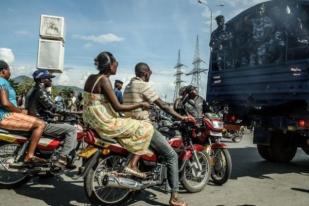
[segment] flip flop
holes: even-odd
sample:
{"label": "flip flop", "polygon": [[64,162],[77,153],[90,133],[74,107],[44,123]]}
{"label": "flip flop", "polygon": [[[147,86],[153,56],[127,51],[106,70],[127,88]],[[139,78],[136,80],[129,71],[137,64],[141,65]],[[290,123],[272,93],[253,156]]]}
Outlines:
{"label": "flip flop", "polygon": [[188,206],[188,204],[183,200],[179,198],[172,198],[169,202],[170,206]]}
{"label": "flip flop", "polygon": [[29,159],[24,161],[25,164],[30,165],[42,165],[47,163],[48,162],[44,159],[34,156]]}
{"label": "flip flop", "polygon": [[139,178],[146,179],[147,177],[147,175],[145,173],[134,170],[128,167],[125,167],[124,170],[125,173],[132,175]]}

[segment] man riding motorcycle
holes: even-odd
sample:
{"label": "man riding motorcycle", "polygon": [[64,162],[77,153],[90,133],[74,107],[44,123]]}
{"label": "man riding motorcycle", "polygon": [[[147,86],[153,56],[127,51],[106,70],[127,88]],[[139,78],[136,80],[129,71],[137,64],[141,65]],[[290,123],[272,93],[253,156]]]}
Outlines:
{"label": "man riding motorcycle", "polygon": [[[148,84],[152,71],[146,63],[138,63],[135,67],[135,71],[136,77],[132,78],[130,82],[126,87],[124,93],[124,104],[129,104],[141,102],[145,101],[156,104],[160,108],[167,113],[180,120],[189,122],[190,121],[194,122],[195,120],[190,116],[184,116],[180,115],[176,112],[156,94],[155,90]],[[150,145],[154,150],[166,159],[167,165],[167,174],[168,182],[171,188],[171,197],[169,202],[171,206],[183,206],[187,205],[185,201],[181,200],[178,196],[179,179],[178,172],[178,155],[168,143],[166,139],[160,132],[155,129]],[[150,121],[149,111],[138,109],[125,113],[126,117],[130,117],[136,119],[142,120],[146,120]]]}
{"label": "man riding motorcycle", "polygon": [[52,100],[50,95],[46,89],[52,86],[52,80],[55,76],[50,74],[47,70],[36,70],[33,74],[33,78],[35,82],[34,86],[28,93],[26,97],[26,109],[28,110],[28,114],[42,119],[47,122],[43,134],[48,135],[53,135],[64,139],[64,143],[61,151],[59,156],[54,165],[60,168],[66,167],[71,169],[75,167],[68,163],[69,156],[75,147],[77,143],[77,138],[76,140],[77,133],[77,129],[73,126],[69,124],[65,123],[58,124],[49,122],[55,113],[63,114],[66,111],[62,108],[58,107]]}
{"label": "man riding motorcycle", "polygon": [[192,85],[187,85],[189,86],[182,87],[180,92],[181,98],[179,98],[176,102],[175,100],[174,108],[177,112],[184,115],[184,114],[191,115],[196,118],[200,118],[204,116],[205,113],[210,112],[211,112],[211,110],[208,105],[204,98],[198,95],[198,92],[196,87]]}

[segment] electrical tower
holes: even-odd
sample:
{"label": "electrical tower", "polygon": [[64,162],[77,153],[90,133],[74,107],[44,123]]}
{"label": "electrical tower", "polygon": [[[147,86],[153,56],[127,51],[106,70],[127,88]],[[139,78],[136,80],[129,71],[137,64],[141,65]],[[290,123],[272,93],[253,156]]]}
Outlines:
{"label": "electrical tower", "polygon": [[175,86],[174,99],[173,98],[174,102],[179,96],[179,90],[183,81],[182,80],[181,78],[184,73],[182,71],[183,66],[184,68],[184,64],[181,63],[180,49],[179,48],[178,54],[178,58],[176,66],[174,67],[176,70],[176,72],[174,76],[176,76]]}
{"label": "electrical tower", "polygon": [[200,92],[201,86],[200,88],[201,73],[203,73],[208,70],[206,69],[201,68],[201,63],[206,63],[200,58],[199,45],[199,40],[198,35],[196,41],[195,52],[193,62],[193,70],[185,75],[192,75],[192,77],[191,84],[197,87],[198,92]]}

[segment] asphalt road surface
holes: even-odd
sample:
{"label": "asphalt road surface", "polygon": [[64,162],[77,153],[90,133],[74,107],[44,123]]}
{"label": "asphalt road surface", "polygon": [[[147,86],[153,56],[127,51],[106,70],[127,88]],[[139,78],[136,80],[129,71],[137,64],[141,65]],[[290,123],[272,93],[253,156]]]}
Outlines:
{"label": "asphalt road surface", "polygon": [[[229,146],[233,164],[233,169],[231,178],[224,186],[215,186],[209,183],[202,192],[194,194],[182,193],[182,197],[188,202],[190,206],[251,206],[255,205],[260,206],[264,206],[268,205],[275,206],[309,206],[309,157],[301,150],[298,151],[296,156],[290,164],[275,164],[264,161],[258,154],[256,148],[252,143],[252,138],[251,134],[247,134],[241,143],[232,143],[227,140]],[[51,205],[55,206],[68,205],[77,206],[90,205],[84,193],[82,180],[74,181],[66,176],[62,176],[57,178],[36,178],[24,185],[16,189],[9,190],[5,189],[0,189],[0,206],[40,206]],[[138,194],[130,205],[133,206],[143,206],[152,205],[161,206],[168,205],[169,196],[158,190],[149,189]]]}

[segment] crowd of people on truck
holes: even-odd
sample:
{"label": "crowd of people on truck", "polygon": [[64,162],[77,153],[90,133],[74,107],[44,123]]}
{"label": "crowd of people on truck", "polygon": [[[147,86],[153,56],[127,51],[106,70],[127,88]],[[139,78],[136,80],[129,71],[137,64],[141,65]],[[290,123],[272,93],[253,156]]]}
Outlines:
{"label": "crowd of people on truck", "polygon": [[283,3],[272,7],[273,11],[269,11],[265,3],[258,6],[251,12],[242,15],[242,18],[237,21],[232,21],[226,24],[224,16],[220,15],[215,18],[218,27],[212,33],[209,45],[211,49],[211,68],[215,71],[244,67],[249,67],[268,64],[276,64],[281,63],[287,60],[295,60],[304,57],[304,47],[307,47],[309,43],[309,33],[307,25],[306,11],[296,4],[286,5]]}
{"label": "crowd of people on truck", "polygon": [[[184,107],[190,107],[193,113],[187,114],[180,111],[178,101],[178,108],[173,109],[169,104],[163,101],[149,83],[152,71],[146,63],[141,62],[135,65],[135,77],[132,78],[122,93],[123,81],[116,80],[113,88],[109,77],[117,73],[118,62],[111,52],[101,52],[94,60],[98,73],[90,75],[86,81],[83,94],[76,98],[72,92],[68,101],[65,100],[61,92],[53,99],[50,92],[52,85],[52,80],[55,76],[50,73],[46,70],[39,69],[33,72],[33,79],[35,84],[26,95],[23,109],[17,106],[16,93],[14,89],[8,81],[11,75],[10,66],[3,60],[0,61],[0,128],[10,130],[27,131],[32,132],[30,143],[27,153],[24,160],[24,164],[43,164],[47,161],[39,157],[35,156],[35,150],[42,135],[55,135],[63,138],[64,143],[59,156],[55,163],[60,168],[75,168],[70,163],[70,154],[76,145],[76,139],[77,131],[75,127],[69,124],[63,123],[55,123],[53,120],[55,114],[64,114],[69,111],[82,111],[83,118],[83,122],[92,128],[102,137],[116,138],[118,143],[131,152],[132,156],[128,164],[124,169],[125,173],[141,178],[145,178],[147,174],[138,170],[138,162],[141,156],[150,152],[149,148],[155,150],[158,154],[166,159],[167,165],[167,177],[171,190],[170,205],[186,205],[185,201],[179,198],[178,191],[179,191],[178,158],[177,154],[168,143],[166,138],[154,127],[151,118],[150,108],[154,105],[177,120],[189,122],[195,122],[195,118],[203,111],[197,111],[194,104],[188,100],[189,104]],[[188,99],[201,99],[196,93],[195,87],[189,87],[184,90],[188,93]],[[203,98],[200,102],[204,103]]]}

